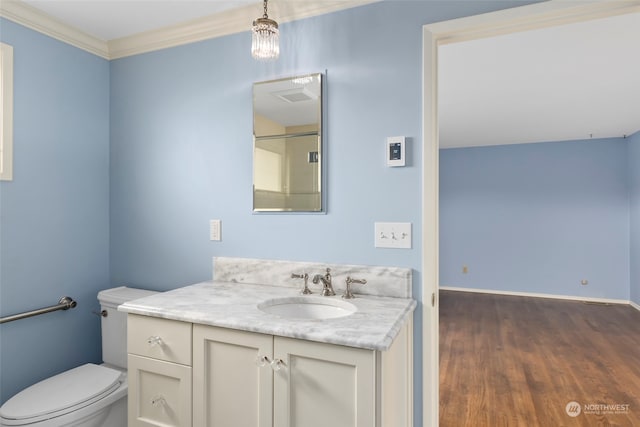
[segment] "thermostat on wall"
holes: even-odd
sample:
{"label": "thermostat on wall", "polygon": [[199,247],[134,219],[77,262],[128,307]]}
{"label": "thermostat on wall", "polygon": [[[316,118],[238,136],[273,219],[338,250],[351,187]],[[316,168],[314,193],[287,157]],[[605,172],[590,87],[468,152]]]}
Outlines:
{"label": "thermostat on wall", "polygon": [[399,136],[397,137],[387,137],[386,149],[387,165],[391,167],[405,166],[405,136]]}

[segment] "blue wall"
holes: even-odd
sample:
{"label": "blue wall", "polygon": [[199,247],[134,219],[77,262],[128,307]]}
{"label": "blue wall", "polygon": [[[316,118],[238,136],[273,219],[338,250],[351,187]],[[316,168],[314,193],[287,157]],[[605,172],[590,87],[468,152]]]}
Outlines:
{"label": "blue wall", "polygon": [[[479,289],[629,300],[630,243],[628,183],[628,140],[620,138],[586,141],[559,142],[440,150],[440,285]],[[580,284],[582,278],[590,281],[586,287]],[[462,272],[462,265],[468,266],[468,275]]]}
{"label": "blue wall", "polygon": [[[371,5],[282,25],[282,56],[275,64],[258,63],[251,58],[249,32],[113,61],[111,65],[111,269],[113,284],[128,283],[158,289],[168,289],[211,277],[211,257],[216,255],[392,265],[420,268],[421,150],[421,92],[422,24],[509,6],[503,2],[397,2]],[[252,82],[315,71],[326,72],[327,98],[326,136],[328,213],[324,215],[252,215]],[[408,221],[414,224],[414,250],[382,250],[373,248],[373,221]],[[409,137],[408,168],[387,168],[384,159],[384,139],[397,134]],[[223,242],[208,241],[208,220],[221,218]],[[394,31],[372,32],[369,28],[391,27]]]}
{"label": "blue wall", "polygon": [[[274,64],[256,63],[250,56],[250,34],[245,33],[114,61],[111,65],[111,268],[113,284],[128,284],[162,290],[169,289],[211,278],[211,258],[215,255],[411,267],[414,271],[414,297],[421,298],[421,94],[422,28],[423,24],[510,6],[504,2],[395,2],[376,4],[282,25],[282,57]],[[317,71],[326,72],[327,95],[326,141],[328,212],[323,215],[252,215],[252,82]],[[374,249],[374,221],[413,222],[413,250]],[[408,136],[408,167],[387,168],[384,159],[384,143],[387,136]],[[415,353],[416,425],[421,425],[421,312],[419,307],[415,320]],[[208,241],[208,220],[222,219],[222,242]]]}
{"label": "blue wall", "polygon": [[[2,325],[1,401],[39,379],[85,361],[100,361],[99,320],[90,314],[98,289],[125,284],[164,291],[210,278],[213,255],[401,266],[414,268],[414,296],[420,299],[421,265],[421,121],[422,25],[527,4],[521,1],[471,1],[441,2],[389,1],[281,25],[282,53],[276,64],[256,63],[250,56],[249,32],[108,62],[3,20],[2,40],[15,46],[16,80],[15,181],[1,184],[2,220],[2,315],[50,304],[66,293],[81,303],[73,310]],[[252,154],[251,83],[300,73],[326,72],[328,113],[326,138],[328,213],[321,215],[252,215],[251,210],[251,165]],[[413,250],[373,249],[373,221],[407,221],[413,223]],[[408,136],[408,167],[387,169],[384,162],[384,138],[397,135]],[[421,425],[421,307],[415,316],[415,425]],[[222,242],[208,241],[208,219],[222,219]]]}
{"label": "blue wall", "polygon": [[629,140],[629,153],[628,157],[630,204],[630,217],[631,239],[630,251],[631,267],[630,274],[631,296],[631,300],[640,306],[640,166],[640,132],[636,132]]}
{"label": "blue wall", "polygon": [[14,181],[0,182],[0,315],[4,316],[55,304],[62,296],[67,295],[78,301],[77,308],[0,325],[0,404],[24,387],[50,375],[90,361],[101,361],[99,318],[90,312],[97,309],[96,293],[109,286],[109,151],[109,65],[107,61],[3,19],[0,23],[2,41],[14,47]]}

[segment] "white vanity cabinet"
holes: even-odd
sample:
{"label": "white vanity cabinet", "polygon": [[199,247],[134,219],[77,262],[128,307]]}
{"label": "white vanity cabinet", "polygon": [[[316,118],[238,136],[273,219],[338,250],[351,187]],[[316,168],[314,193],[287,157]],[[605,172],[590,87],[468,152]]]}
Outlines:
{"label": "white vanity cabinet", "polygon": [[127,322],[128,372],[128,427],[170,426],[191,427],[192,405],[191,397],[192,389],[192,323],[129,314]]}
{"label": "white vanity cabinet", "polygon": [[383,352],[201,325],[193,325],[193,426],[214,427],[408,427],[412,426],[411,338],[411,325],[410,320],[401,331],[388,351]]}
{"label": "white vanity cabinet", "polygon": [[[129,314],[127,335],[129,380],[128,406],[129,410],[128,426],[228,427],[412,427],[412,324],[409,318],[387,351],[378,351],[204,325],[133,314]],[[318,322],[317,327],[331,327],[330,323]]]}

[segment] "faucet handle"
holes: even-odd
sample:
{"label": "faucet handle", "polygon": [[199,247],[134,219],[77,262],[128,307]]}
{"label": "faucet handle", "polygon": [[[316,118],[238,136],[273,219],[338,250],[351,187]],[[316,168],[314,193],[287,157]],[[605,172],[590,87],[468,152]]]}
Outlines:
{"label": "faucet handle", "polygon": [[368,282],[364,279],[354,279],[349,276],[347,276],[346,281],[346,288],[345,292],[342,296],[342,298],[347,299],[352,299],[356,296],[352,293],[351,288],[351,284],[356,283],[361,284],[365,284]]}
{"label": "faucet handle", "polygon": [[346,283],[349,285],[353,283],[364,284],[368,283],[367,282],[366,279],[354,279],[349,276],[346,279]]}
{"label": "faucet handle", "polygon": [[305,295],[312,294],[312,292],[308,287],[308,277],[309,277],[307,273],[299,274],[293,273],[292,272],[291,277],[292,278],[304,279],[304,287],[302,291],[300,293]]}

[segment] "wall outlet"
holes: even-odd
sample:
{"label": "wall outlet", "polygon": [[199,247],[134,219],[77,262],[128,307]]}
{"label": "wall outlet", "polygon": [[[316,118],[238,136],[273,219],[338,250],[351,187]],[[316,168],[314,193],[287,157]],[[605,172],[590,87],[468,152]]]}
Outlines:
{"label": "wall outlet", "polygon": [[213,241],[221,241],[221,220],[210,220],[210,240]]}
{"label": "wall outlet", "polygon": [[586,279],[582,279],[580,283],[582,283],[580,284],[584,286],[588,285],[588,280]]}
{"label": "wall outlet", "polygon": [[375,247],[380,248],[400,248],[409,249],[412,247],[411,228],[411,223],[387,223],[377,222],[374,224],[375,240]]}

